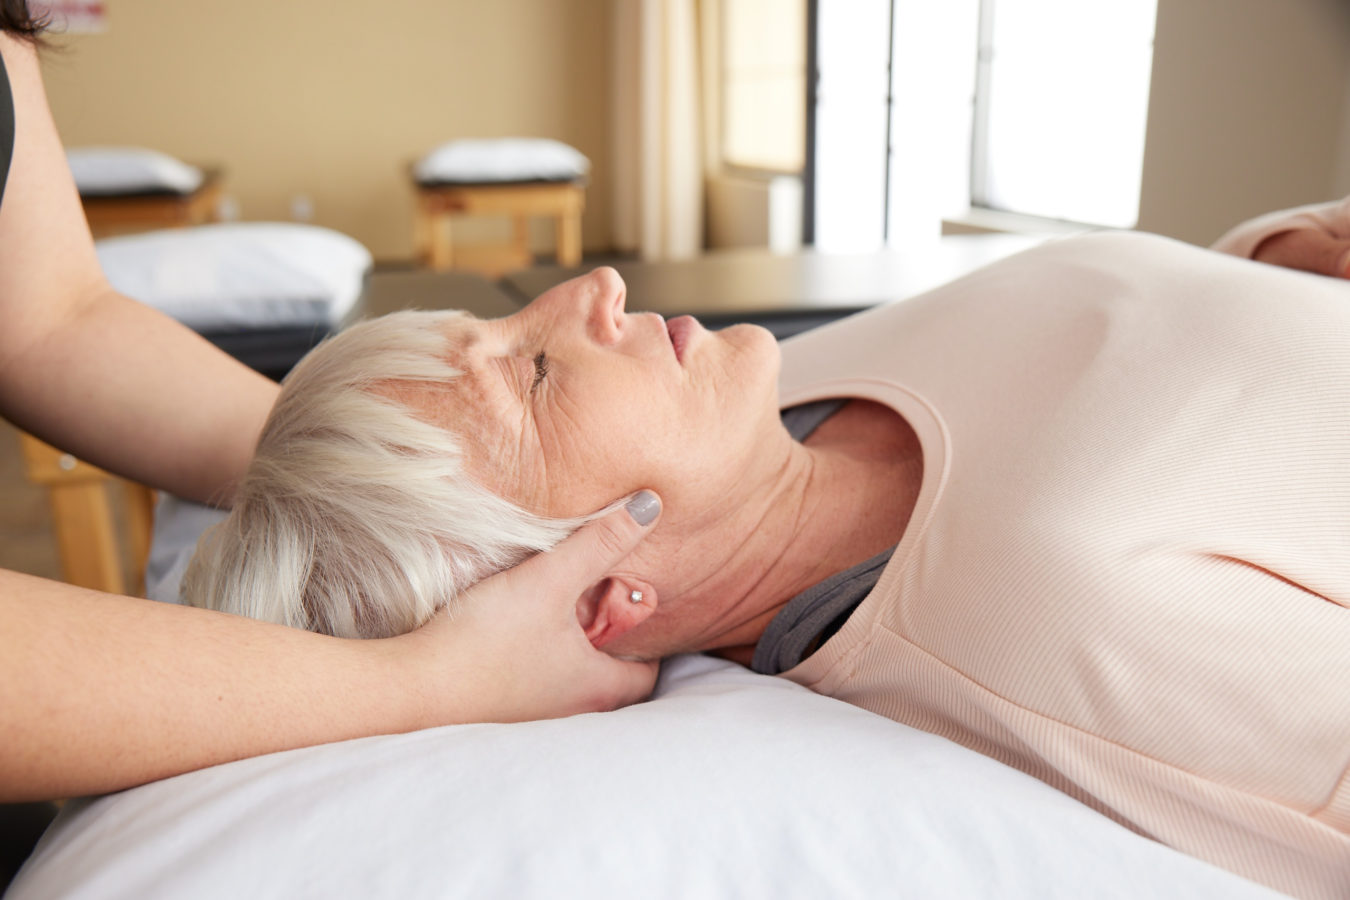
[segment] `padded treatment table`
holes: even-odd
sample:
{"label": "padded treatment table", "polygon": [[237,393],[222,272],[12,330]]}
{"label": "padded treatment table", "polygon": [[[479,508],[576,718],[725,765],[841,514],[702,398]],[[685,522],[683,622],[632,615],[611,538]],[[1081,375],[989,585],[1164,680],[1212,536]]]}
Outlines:
{"label": "padded treatment table", "polygon": [[[464,309],[482,318],[491,318],[508,315],[519,309],[514,296],[481,276],[457,272],[401,271],[373,272],[368,278],[363,294],[343,320],[341,328],[361,320],[405,309]],[[230,332],[204,332],[203,336],[229,354],[264,375],[279,380],[311,349],[331,333],[327,328],[317,326]]]}
{"label": "padded treatment table", "polygon": [[[463,309],[483,318],[493,318],[510,314],[519,308],[512,295],[479,275],[459,272],[400,271],[375,272],[368,276],[363,294],[339,325],[344,327],[357,321],[405,309]],[[279,380],[310,350],[332,332],[322,325],[307,326],[221,332],[203,331],[203,336],[225,352],[268,377]]]}
{"label": "padded treatment table", "polygon": [[425,270],[399,270],[373,273],[368,279],[365,291],[342,323],[344,327],[359,319],[378,316],[406,309],[463,309],[481,318],[494,318],[509,315],[520,308],[514,294],[476,274],[460,272],[437,272]]}
{"label": "padded treatment table", "polygon": [[[443,143],[410,167],[416,197],[415,242],[418,260],[434,269],[466,268],[494,276],[531,265],[533,258],[529,244],[529,219],[548,217],[555,221],[557,263],[572,267],[581,263],[581,220],[590,161],[575,148],[553,139],[516,137],[493,139],[458,139]],[[513,237],[508,244],[459,247],[453,239],[450,218],[457,215],[510,217]]]}
{"label": "padded treatment table", "polygon": [[[1000,234],[944,236],[936,243],[908,250],[892,250],[863,254],[834,255],[809,251],[784,256],[764,250],[723,251],[685,260],[662,262],[621,262],[613,264],[628,286],[627,310],[656,312],[668,317],[690,314],[712,329],[748,321],[769,328],[779,339],[882,303],[914,296],[996,260],[1044,242],[1043,236]],[[502,280],[523,304],[559,283],[589,271],[590,267],[542,266],[514,273]]]}
{"label": "padded treatment table", "polygon": [[81,201],[92,232],[96,238],[119,233],[171,227],[180,227],[218,221],[218,209],[222,194],[222,172],[218,168],[203,169],[203,181],[197,189],[189,193],[180,193],[170,190],[153,190],[118,194],[81,192]]}

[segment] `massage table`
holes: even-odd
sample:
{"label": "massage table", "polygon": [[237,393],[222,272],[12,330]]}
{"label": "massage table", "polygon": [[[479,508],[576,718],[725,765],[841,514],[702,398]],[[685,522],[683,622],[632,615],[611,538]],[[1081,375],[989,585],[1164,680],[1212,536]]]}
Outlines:
{"label": "massage table", "polygon": [[[529,241],[529,220],[537,217],[554,221],[556,257],[561,265],[576,266],[582,261],[581,225],[589,160],[574,148],[555,140],[533,138],[457,139],[436,147],[410,167],[415,197],[414,243],[417,261],[438,271],[463,267],[494,275],[532,265],[533,259]],[[451,219],[456,216],[501,216],[511,219],[512,237],[508,244],[461,246],[452,239]]]}
{"label": "massage table", "polygon": [[196,167],[159,152],[136,147],[77,147],[68,149],[67,156],[90,228],[96,238],[122,233],[189,226],[218,221],[223,193],[223,173],[219,167]]}
{"label": "massage table", "polygon": [[[688,313],[711,328],[749,321],[766,327],[780,339],[881,303],[918,294],[996,260],[1044,242],[1042,235],[985,234],[945,236],[929,245],[862,254],[829,254],[810,251],[779,255],[763,249],[715,251],[692,259],[661,262],[616,261],[612,264],[627,284],[627,310],[656,312],[668,318]],[[502,283],[523,304],[554,285],[588,271],[592,267],[540,266],[506,275]]]}

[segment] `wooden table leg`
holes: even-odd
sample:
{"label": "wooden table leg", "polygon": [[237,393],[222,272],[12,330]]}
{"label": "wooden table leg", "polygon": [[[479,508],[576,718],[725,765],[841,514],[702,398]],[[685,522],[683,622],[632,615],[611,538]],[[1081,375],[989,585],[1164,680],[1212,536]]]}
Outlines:
{"label": "wooden table leg", "polygon": [[115,537],[111,524],[113,517],[103,481],[91,481],[49,485],[49,499],[64,579],[68,584],[114,593],[125,593],[125,588]]}
{"label": "wooden table leg", "polygon": [[430,265],[433,270],[440,271],[445,271],[453,268],[454,258],[452,239],[452,226],[451,219],[448,213],[438,211],[431,218],[431,242]]}
{"label": "wooden table leg", "polygon": [[517,215],[512,218],[512,231],[513,235],[512,244],[514,253],[519,265],[527,266],[533,261],[529,243],[529,217],[524,215]]}
{"label": "wooden table leg", "polygon": [[[21,432],[19,436],[25,462],[25,474],[30,481],[47,489],[56,541],[62,565],[63,580],[77,586],[123,594],[129,587],[118,545],[115,518],[107,490],[117,479],[95,467]],[[151,529],[153,494],[148,488],[125,481],[128,486],[129,543],[134,558],[139,566],[148,555]],[[132,576],[139,591],[143,572]]]}
{"label": "wooden table leg", "polygon": [[419,265],[429,265],[431,257],[432,230],[431,213],[425,200],[419,197],[414,215],[414,256]]}
{"label": "wooden table leg", "polygon": [[582,255],[581,238],[581,217],[579,212],[568,212],[559,216],[557,220],[557,250],[558,264],[564,266],[575,266],[580,264]]}
{"label": "wooden table leg", "polygon": [[143,485],[134,482],[124,481],[129,551],[133,569],[130,575],[131,583],[127,585],[129,591],[142,596],[145,591],[145,578],[153,533],[154,509],[157,497],[155,491]]}

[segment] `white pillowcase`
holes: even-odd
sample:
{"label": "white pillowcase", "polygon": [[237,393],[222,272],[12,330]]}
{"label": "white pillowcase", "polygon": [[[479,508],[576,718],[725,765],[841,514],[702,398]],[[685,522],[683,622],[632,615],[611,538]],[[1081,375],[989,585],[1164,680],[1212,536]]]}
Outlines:
{"label": "white pillowcase", "polygon": [[160,152],[141,148],[123,147],[84,147],[67,149],[67,160],[81,195],[113,195],[163,191],[189,195],[201,185],[204,175],[201,170]]}
{"label": "white pillowcase", "polygon": [[571,181],[584,177],[590,169],[589,160],[577,150],[554,139],[507,138],[503,139],[465,139],[448,142],[434,149],[414,166],[414,176],[420,184],[540,181]]}
{"label": "white pillowcase", "polygon": [[202,333],[335,324],[347,313],[363,291],[365,277],[374,262],[368,250],[354,239],[335,231],[311,225],[284,223],[234,223],[174,229],[104,239],[97,244],[99,259],[114,289],[160,310]]}

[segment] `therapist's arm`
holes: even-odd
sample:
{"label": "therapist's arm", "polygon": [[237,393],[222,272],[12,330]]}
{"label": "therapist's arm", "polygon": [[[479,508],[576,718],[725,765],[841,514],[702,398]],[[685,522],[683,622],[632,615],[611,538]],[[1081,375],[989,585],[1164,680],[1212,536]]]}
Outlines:
{"label": "therapist's arm", "polygon": [[655,510],[649,503],[641,522],[622,509],[579,531],[549,554],[486,581],[462,597],[460,618],[452,622],[443,613],[419,630],[396,638],[363,641],[339,639],[210,611],[103,594],[0,571],[0,763],[0,802],[97,794],[240,758],[336,740],[464,722],[515,721],[614,708],[644,698],[655,684],[656,664],[614,660],[591,646],[575,617],[577,597],[631,551],[647,531]]}
{"label": "therapist's arm", "polygon": [[274,383],[243,366],[173,320],[114,292],[104,279],[43,91],[34,49],[1,33],[0,47],[12,86],[15,108],[15,149],[0,209],[0,414],[32,433],[95,464],[178,495],[207,502],[228,503],[235,483],[245,469],[277,389]]}

